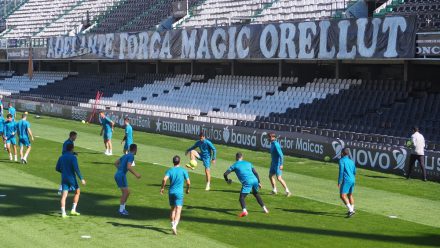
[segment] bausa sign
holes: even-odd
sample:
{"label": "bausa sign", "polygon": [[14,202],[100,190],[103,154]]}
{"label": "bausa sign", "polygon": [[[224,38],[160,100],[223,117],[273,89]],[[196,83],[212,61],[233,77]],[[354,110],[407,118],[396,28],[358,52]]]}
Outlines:
{"label": "bausa sign", "polygon": [[214,60],[225,59],[342,59],[365,58],[413,58],[415,54],[415,39],[416,35],[415,18],[395,16],[391,17],[369,19],[365,18],[356,19],[311,21],[292,23],[270,24],[262,25],[258,24],[238,26],[192,29],[182,29],[163,32],[117,33],[72,36],[50,37],[48,43],[47,58],[53,59],[68,58],[83,58],[133,60],[178,59]]}

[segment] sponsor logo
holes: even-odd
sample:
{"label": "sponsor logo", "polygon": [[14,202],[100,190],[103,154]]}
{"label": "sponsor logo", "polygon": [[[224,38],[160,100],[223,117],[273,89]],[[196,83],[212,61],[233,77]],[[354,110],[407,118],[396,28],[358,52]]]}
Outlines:
{"label": "sponsor logo", "polygon": [[23,108],[27,111],[34,112],[36,111],[36,107],[37,105],[33,103],[30,103],[26,102],[28,103],[24,103],[22,104],[22,108]]}
{"label": "sponsor logo", "polygon": [[393,150],[392,154],[396,162],[396,167],[393,169],[397,169],[404,170],[405,166],[405,164],[407,156],[407,152],[405,149],[401,148],[399,149]]}
{"label": "sponsor logo", "polygon": [[[222,141],[224,138],[223,133],[224,133],[223,129],[214,128],[213,126],[209,127],[202,127],[202,129],[204,133],[206,138],[212,141],[212,140],[217,141]],[[229,135],[229,134],[230,133],[226,134]]]}
{"label": "sponsor logo", "polygon": [[332,142],[332,146],[335,152],[335,157],[334,155],[333,159],[337,159],[341,158],[341,154],[342,150],[345,146],[345,144],[343,140],[338,139],[338,140]]}
{"label": "sponsor logo", "polygon": [[156,132],[160,132],[161,130],[161,123],[159,118],[156,122]]}
{"label": "sponsor logo", "polygon": [[41,111],[44,113],[48,113],[53,114],[62,115],[63,110],[62,106],[51,104],[53,103],[47,104],[49,103],[43,103],[41,106]]}
{"label": "sponsor logo", "polygon": [[223,139],[225,143],[228,143],[229,142],[230,134],[229,128],[227,125],[223,130]]}
{"label": "sponsor logo", "polygon": [[169,132],[187,134],[193,135],[197,135],[200,133],[201,127],[201,126],[197,124],[173,122],[171,121],[162,121],[158,120],[156,123],[156,132]]}
{"label": "sponsor logo", "polygon": [[86,120],[87,118],[88,112],[85,110],[81,108],[73,107],[72,108],[72,119],[75,120]]}

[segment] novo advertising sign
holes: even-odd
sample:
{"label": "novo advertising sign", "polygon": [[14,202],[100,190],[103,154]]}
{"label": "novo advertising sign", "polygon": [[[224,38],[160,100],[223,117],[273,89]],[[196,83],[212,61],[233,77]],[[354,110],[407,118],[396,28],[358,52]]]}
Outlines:
{"label": "novo advertising sign", "polygon": [[[411,150],[403,147],[357,142],[330,138],[306,133],[288,132],[275,132],[285,155],[299,156],[322,161],[328,156],[336,162],[340,157],[343,148],[349,148],[351,157],[356,163],[357,167],[382,172],[402,175],[408,166]],[[197,139],[201,130],[215,144],[223,144],[251,150],[269,151],[270,147],[268,136],[269,130],[253,129],[244,127],[230,126],[149,116],[112,111],[105,112],[118,126],[122,127],[124,117],[129,117],[132,125],[135,129],[148,132],[192,139]],[[54,104],[17,100],[11,100],[18,110],[75,120],[87,120],[91,113],[91,109]],[[426,151],[425,156],[426,168],[429,180],[440,181],[440,152],[434,152]],[[421,176],[420,166],[416,163],[415,173]],[[96,115],[92,122],[99,123]]]}
{"label": "novo advertising sign", "polygon": [[431,58],[440,57],[440,32],[435,32],[437,33],[421,33],[417,34],[416,45],[416,56],[418,57],[427,58]]}
{"label": "novo advertising sign", "polygon": [[122,60],[229,60],[252,59],[327,59],[394,58],[415,58],[416,19],[412,17],[391,16],[393,17],[311,21],[269,24],[257,24],[234,26],[183,29],[171,30],[163,32],[115,33],[52,37],[48,39],[46,59],[99,59]]}

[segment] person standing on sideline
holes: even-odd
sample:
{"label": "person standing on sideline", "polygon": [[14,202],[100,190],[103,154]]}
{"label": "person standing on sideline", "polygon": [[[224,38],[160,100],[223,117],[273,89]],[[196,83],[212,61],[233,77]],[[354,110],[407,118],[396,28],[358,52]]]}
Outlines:
{"label": "person standing on sideline", "polygon": [[413,170],[415,166],[416,161],[418,161],[423,173],[423,180],[427,182],[427,177],[426,173],[425,164],[424,165],[425,159],[424,153],[425,145],[425,140],[423,135],[419,132],[419,128],[417,127],[413,127],[413,133],[411,137],[412,149],[413,147],[412,152],[410,156],[410,159],[408,171],[405,178],[409,179]]}
{"label": "person standing on sideline", "polygon": [[86,183],[85,179],[81,175],[78,164],[77,157],[73,155],[74,148],[74,144],[68,144],[66,148],[66,153],[60,156],[57,163],[56,167],[56,171],[61,173],[62,188],[61,205],[62,217],[64,218],[68,217],[65,210],[66,200],[69,191],[74,191],[75,193],[73,201],[72,209],[70,213],[71,216],[79,216],[80,214],[76,210],[80,195],[80,189],[76,177],[80,179],[82,184],[85,185]]}
{"label": "person standing on sideline", "polygon": [[[21,161],[23,164],[27,164],[27,159],[31,150],[31,144],[30,140],[34,141],[34,137],[30,128],[30,124],[28,120],[27,122],[27,117],[28,113],[26,111],[22,116],[22,120],[20,120],[17,124],[17,130],[19,138],[20,153]],[[25,147],[26,145],[26,151],[23,156],[24,145]]]}
{"label": "person standing on sideline", "polygon": [[170,217],[172,228],[173,234],[177,236],[177,227],[179,223],[184,199],[184,195],[183,188],[186,181],[186,194],[190,194],[190,181],[189,176],[187,171],[180,166],[180,157],[177,155],[173,157],[173,163],[174,167],[167,170],[164,177],[162,181],[162,185],[159,193],[163,195],[167,181],[170,178],[169,197],[169,202],[171,209]]}
{"label": "person standing on sideline", "polygon": [[111,156],[112,154],[112,134],[114,130],[114,123],[109,117],[108,118],[102,110],[99,114],[99,120],[102,126],[102,128],[100,133],[101,137],[103,134],[104,144],[106,149],[105,151],[105,155]]}
{"label": "person standing on sideline", "polygon": [[[210,168],[211,166],[211,161],[214,165],[216,161],[216,149],[210,140],[206,139],[205,135],[202,131],[199,135],[199,140],[191,147],[186,151],[185,155],[190,154],[190,160],[194,160],[197,159],[202,161],[205,168],[206,186],[205,190],[208,191],[210,190],[211,176]],[[195,168],[190,163],[185,166],[194,170]],[[195,150],[196,148],[200,148],[200,153]]]}
{"label": "person standing on sideline", "polygon": [[261,185],[259,176],[252,164],[252,163],[243,160],[243,155],[239,151],[236,155],[236,161],[224,174],[224,178],[227,183],[231,185],[232,180],[227,177],[231,172],[235,172],[237,177],[242,185],[242,187],[239,198],[239,201],[242,208],[242,211],[239,217],[244,217],[248,215],[248,212],[246,208],[246,204],[245,199],[248,194],[252,193],[256,199],[258,203],[262,208],[264,213],[269,213],[268,209],[265,206],[261,197],[258,193],[262,186]]}
{"label": "person standing on sideline", "polygon": [[272,186],[272,194],[277,194],[277,191],[275,177],[276,175],[276,178],[281,184],[284,188],[286,192],[286,196],[289,197],[292,195],[282,177],[283,164],[283,160],[284,156],[281,147],[280,143],[277,141],[275,133],[271,133],[270,132],[269,137],[271,144],[270,150],[271,156],[271,164],[269,172],[269,176],[270,182]]}
{"label": "person standing on sideline", "polygon": [[350,152],[348,148],[344,148],[341,154],[341,158],[339,161],[339,168],[338,187],[340,191],[340,197],[343,202],[346,206],[348,210],[347,217],[351,217],[355,214],[353,192],[355,184],[356,167],[354,162],[349,157]]}

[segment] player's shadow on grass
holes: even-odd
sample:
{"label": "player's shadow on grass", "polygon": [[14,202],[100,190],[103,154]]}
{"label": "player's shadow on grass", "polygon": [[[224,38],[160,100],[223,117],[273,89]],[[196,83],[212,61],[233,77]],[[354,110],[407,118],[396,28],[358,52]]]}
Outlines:
{"label": "player's shadow on grass", "polygon": [[370,175],[362,175],[365,177],[379,179],[392,179],[396,180],[403,179],[403,178],[390,177],[386,176]]}
{"label": "player's shadow on grass", "polygon": [[114,222],[105,222],[112,225],[115,227],[121,227],[134,228],[150,230],[156,231],[165,234],[173,234],[170,232],[166,229],[153,226],[149,225],[144,225],[126,224]]}
{"label": "player's shadow on grass", "polygon": [[215,208],[203,206],[192,206],[188,205],[190,206],[184,206],[184,209],[193,210],[191,209],[200,210],[211,212],[217,212],[223,214],[231,215],[235,216],[236,215],[232,212],[237,210],[235,209],[229,209]]}
{"label": "player's shadow on grass", "polygon": [[240,191],[239,189],[235,190],[223,189],[211,189],[210,191],[216,192],[229,193],[238,193],[239,195]]}
{"label": "player's shadow on grass", "polygon": [[114,165],[114,163],[112,162],[105,162],[95,161],[91,161],[93,162],[89,162],[90,164],[101,165]]}
{"label": "player's shadow on grass", "polygon": [[274,208],[280,210],[287,212],[300,214],[317,215],[327,216],[334,217],[345,217],[346,215],[347,214],[343,214],[328,212],[314,211],[299,209],[292,209]]}

